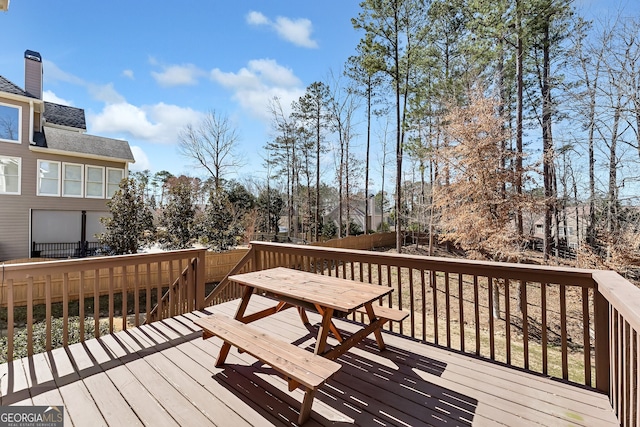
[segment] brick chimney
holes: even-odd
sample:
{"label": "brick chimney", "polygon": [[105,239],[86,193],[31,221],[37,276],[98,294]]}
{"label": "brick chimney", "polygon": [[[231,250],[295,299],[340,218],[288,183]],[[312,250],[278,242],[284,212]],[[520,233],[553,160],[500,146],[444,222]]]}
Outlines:
{"label": "brick chimney", "polygon": [[25,91],[31,95],[37,97],[38,99],[42,99],[43,91],[43,76],[42,59],[40,53],[30,50],[26,50],[24,55],[25,59]]}

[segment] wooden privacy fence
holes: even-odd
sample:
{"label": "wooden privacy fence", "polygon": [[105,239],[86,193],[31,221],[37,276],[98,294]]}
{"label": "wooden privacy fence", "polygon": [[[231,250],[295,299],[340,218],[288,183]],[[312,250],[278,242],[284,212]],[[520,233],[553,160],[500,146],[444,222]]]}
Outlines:
{"label": "wooden privacy fence", "polygon": [[[640,394],[638,390],[640,370],[640,290],[615,272],[568,268],[487,262],[305,246],[252,242],[250,249],[230,274],[281,266],[391,287],[395,289],[390,298],[381,299],[380,304],[409,311],[411,315],[401,323],[391,323],[387,329],[417,339],[499,362],[508,366],[527,370],[596,388],[608,394],[622,426],[640,425]],[[205,304],[210,305],[241,298],[240,286],[225,279],[206,297]],[[353,320],[364,321],[354,316]]]}
{"label": "wooden privacy fence", "polygon": [[[195,310],[203,307],[205,291],[205,249],[194,249],[150,254],[141,254],[32,263],[0,265],[1,302],[6,311],[0,320],[6,322],[6,358],[9,362],[14,356],[14,332],[25,327],[27,336],[26,343],[28,356],[33,354],[34,318],[45,318],[46,350],[52,350],[52,332],[62,332],[62,346],[69,344],[69,318],[77,315],[80,341],[85,339],[85,320],[93,317],[94,335],[100,337],[100,318],[106,318],[110,334],[114,331],[114,320],[118,314],[123,317],[122,328],[127,329],[126,315],[133,314],[136,327],[143,319],[141,313],[151,313],[153,300],[160,301],[155,318],[160,320],[164,315],[171,316]],[[61,304],[62,331],[52,331],[54,293]],[[35,313],[38,304],[43,305],[43,313]],[[167,302],[163,302],[162,297],[166,292],[170,295]],[[100,296],[108,296],[106,303],[101,303]],[[16,305],[16,300],[24,301],[20,306]],[[115,300],[120,299],[118,308]]]}

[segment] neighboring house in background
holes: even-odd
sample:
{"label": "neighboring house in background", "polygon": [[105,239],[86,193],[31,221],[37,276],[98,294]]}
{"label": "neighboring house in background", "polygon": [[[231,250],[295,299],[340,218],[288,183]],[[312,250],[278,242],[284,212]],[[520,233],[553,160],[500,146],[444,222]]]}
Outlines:
{"label": "neighboring house in background", "polygon": [[104,231],[99,217],[109,215],[106,203],[119,187],[120,181],[128,175],[128,163],[136,162],[127,141],[87,135],[84,109],[46,102],[42,99],[43,85],[42,59],[39,53],[27,50],[25,54],[25,89],[21,88],[0,75],[0,261],[32,256],[33,243],[62,243],[95,241],[95,234]]}
{"label": "neighboring house in background", "polygon": [[[566,208],[564,217],[566,218],[566,221],[561,221],[559,229],[559,238],[566,240],[567,247],[573,249],[577,249],[586,237],[586,232],[589,219],[589,205],[578,205],[577,210],[575,206]],[[531,219],[531,233],[532,237],[540,240],[544,239],[544,215],[540,214]],[[555,237],[555,225],[552,220],[552,225],[551,234]]]}
{"label": "neighboring house in background", "polygon": [[[375,203],[375,198],[371,195],[368,199],[369,207],[369,215],[367,219],[365,213],[366,209],[364,200],[359,200],[351,202],[351,208],[349,213],[350,219],[364,231],[369,230],[377,231],[383,221],[388,221],[388,214],[382,215],[379,205]],[[325,224],[329,220],[333,220],[337,226],[339,222],[339,206],[336,206],[325,215],[324,216],[324,220]],[[347,221],[346,205],[343,209],[343,222]]]}

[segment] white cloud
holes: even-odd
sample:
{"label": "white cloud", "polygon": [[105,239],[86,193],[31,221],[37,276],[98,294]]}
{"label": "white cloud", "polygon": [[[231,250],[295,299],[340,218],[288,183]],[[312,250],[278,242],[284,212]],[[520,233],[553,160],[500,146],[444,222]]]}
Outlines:
{"label": "white cloud", "polygon": [[130,171],[143,171],[148,169],[152,169],[151,167],[151,163],[148,158],[148,157],[141,147],[137,146],[130,146],[133,155],[135,159],[135,163],[130,165]]}
{"label": "white cloud", "polygon": [[163,72],[156,72],[152,71],[151,74],[158,84],[165,87],[183,85],[196,85],[199,77],[206,75],[206,73],[194,65],[192,64],[186,64],[182,65],[177,65],[163,66]]}
{"label": "white cloud", "polygon": [[125,70],[123,70],[122,74],[123,76],[132,80],[134,80],[134,74],[133,70],[127,69]]}
{"label": "white cloud", "polygon": [[59,97],[53,92],[49,90],[45,90],[44,92],[43,90],[43,100],[45,101],[68,106],[73,106],[73,102]]}
{"label": "white cloud", "polygon": [[178,132],[188,124],[200,120],[203,114],[191,109],[162,103],[139,107],[126,102],[107,104],[100,113],[87,115],[91,133],[98,134],[124,134],[136,139],[143,140],[153,143],[163,143],[168,144],[177,143]]}
{"label": "white cloud", "polygon": [[313,30],[311,21],[303,18],[294,20],[284,17],[277,17],[275,25],[273,26],[279,35],[286,40],[291,42],[299,46],[310,48],[317,48],[318,46],[317,42],[311,39],[311,34]]}
{"label": "white cloud", "polygon": [[59,81],[70,83],[78,85],[86,85],[85,81],[76,76],[66,72],[62,71],[56,64],[52,62],[47,60],[43,60],[43,69],[46,73],[45,82],[49,83]]}
{"label": "white cloud", "polygon": [[259,12],[255,11],[250,11],[247,15],[246,19],[247,23],[251,24],[252,25],[264,25],[269,24],[269,21],[267,17],[263,14]]}
{"label": "white cloud", "polygon": [[246,17],[246,21],[249,25],[262,26],[267,26],[274,30],[281,38],[298,46],[309,48],[318,48],[317,42],[310,37],[313,30],[313,26],[311,21],[305,18],[291,19],[286,17],[278,16],[274,22],[261,13],[256,11],[250,11]]}
{"label": "white cloud", "polygon": [[250,60],[248,65],[237,72],[224,72],[217,68],[211,71],[211,78],[221,85],[234,92],[233,98],[246,110],[250,112],[255,116],[268,122],[271,118],[269,112],[269,104],[275,96],[279,99],[283,108],[288,109],[292,101],[297,99],[305,93],[302,83],[290,69],[278,64],[275,60],[267,59]]}
{"label": "white cloud", "polygon": [[116,91],[112,82],[104,85],[90,84],[86,84],[87,89],[93,98],[108,104],[114,104],[121,103],[125,102],[125,98]]}

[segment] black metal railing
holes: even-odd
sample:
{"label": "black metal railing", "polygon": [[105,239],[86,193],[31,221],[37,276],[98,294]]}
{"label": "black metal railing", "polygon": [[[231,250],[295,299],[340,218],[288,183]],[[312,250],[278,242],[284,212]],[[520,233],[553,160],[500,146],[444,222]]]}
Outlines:
{"label": "black metal railing", "polygon": [[99,242],[77,241],[79,242],[61,243],[42,243],[32,242],[31,258],[54,258],[58,259],[73,258],[82,258],[97,255],[102,250],[102,246]]}

